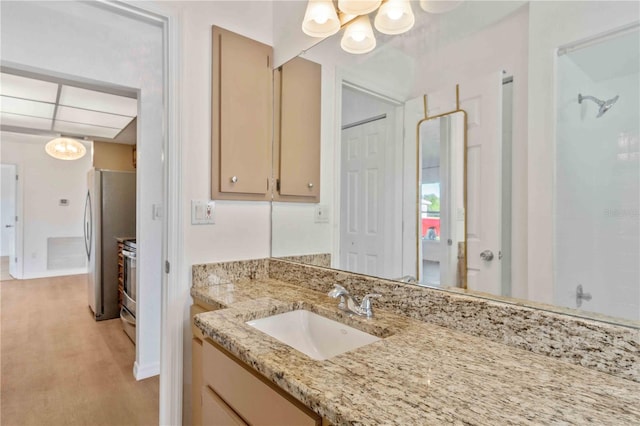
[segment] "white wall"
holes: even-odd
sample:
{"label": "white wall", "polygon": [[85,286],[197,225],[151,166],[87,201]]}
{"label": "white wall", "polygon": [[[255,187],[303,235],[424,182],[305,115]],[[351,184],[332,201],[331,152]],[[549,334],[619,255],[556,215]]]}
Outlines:
{"label": "white wall", "polygon": [[[555,49],[565,44],[572,43],[637,21],[640,14],[640,3],[604,1],[596,2],[530,2],[529,47],[529,115],[527,169],[529,186],[528,197],[528,282],[536,285],[530,285],[526,299],[553,304],[554,285],[553,274],[553,204],[554,184],[555,96]],[[516,140],[514,133],[514,150]]]}
{"label": "white wall", "polygon": [[[86,266],[82,268],[51,270],[47,269],[47,239],[53,237],[77,237],[83,239],[83,226],[84,204],[86,193],[86,175],[91,166],[91,158],[88,154],[78,160],[68,161],[54,159],[45,152],[44,146],[51,138],[2,132],[1,136],[0,153],[3,162],[16,164],[19,172],[17,214],[19,218],[16,231],[21,237],[21,250],[17,257],[23,261],[17,267],[19,278],[27,279],[87,273]],[[69,199],[69,206],[59,206],[59,199]],[[88,153],[91,145],[85,144]]]}
{"label": "white wall", "polygon": [[139,91],[137,203],[138,273],[138,302],[136,360],[134,369],[138,378],[158,374],[160,349],[161,271],[162,222],[152,220],[153,204],[162,204],[163,173],[162,154],[163,131],[163,74],[162,29],[154,24],[141,22],[124,15],[114,13],[112,9],[97,3],[73,2],[3,2],[1,21],[1,44],[3,64],[70,79]]}
{"label": "white wall", "polygon": [[195,2],[157,2],[157,7],[167,9],[179,16],[181,29],[180,40],[181,81],[178,90],[181,100],[182,180],[182,205],[185,221],[183,225],[185,270],[181,271],[181,303],[184,308],[182,319],[184,336],[183,389],[184,393],[183,406],[184,424],[190,424],[191,350],[191,336],[189,308],[192,302],[190,295],[191,264],[269,257],[271,242],[271,205],[267,202],[249,202],[215,201],[215,225],[190,225],[190,210],[191,200],[209,200],[211,196],[211,173],[217,170],[211,166],[211,68],[212,64],[211,45],[211,26],[215,25],[270,45],[273,41],[272,3],[263,1],[221,1]]}

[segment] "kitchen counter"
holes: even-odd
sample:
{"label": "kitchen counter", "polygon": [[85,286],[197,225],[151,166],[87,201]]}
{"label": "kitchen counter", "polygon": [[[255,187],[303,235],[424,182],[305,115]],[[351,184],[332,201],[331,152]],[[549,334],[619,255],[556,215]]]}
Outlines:
{"label": "kitchen counter", "polygon": [[[640,424],[640,383],[613,376],[491,341],[375,308],[375,318],[369,319],[348,315],[337,309],[337,301],[321,293],[268,277],[191,288],[193,298],[223,309],[196,315],[195,324],[207,336],[333,424],[584,424],[588,423],[617,425]],[[246,324],[250,320],[298,309],[305,308],[383,338],[379,341],[324,361],[316,361]]]}

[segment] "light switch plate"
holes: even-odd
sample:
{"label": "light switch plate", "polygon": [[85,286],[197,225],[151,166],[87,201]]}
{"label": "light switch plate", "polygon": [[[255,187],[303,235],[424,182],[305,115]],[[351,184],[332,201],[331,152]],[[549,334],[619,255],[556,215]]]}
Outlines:
{"label": "light switch plate", "polygon": [[315,209],[315,215],[314,222],[317,223],[328,223],[330,219],[329,214],[329,206],[317,205]]}
{"label": "light switch plate", "polygon": [[214,215],[215,209],[215,202],[207,200],[192,200],[191,205],[191,223],[194,225],[211,224],[215,223]]}
{"label": "light switch plate", "polygon": [[153,204],[152,207],[152,219],[155,220],[161,220],[162,216],[162,206],[159,204]]}

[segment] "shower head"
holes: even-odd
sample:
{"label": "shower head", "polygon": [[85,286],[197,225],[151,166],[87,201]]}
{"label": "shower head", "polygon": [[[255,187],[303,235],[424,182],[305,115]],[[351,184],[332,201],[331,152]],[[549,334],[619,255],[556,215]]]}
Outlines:
{"label": "shower head", "polygon": [[619,95],[617,95],[613,98],[606,101],[601,100],[592,96],[584,96],[580,93],[578,96],[578,102],[581,104],[583,100],[588,99],[586,100],[591,100],[599,106],[599,110],[596,118],[600,118],[602,116],[618,101]]}

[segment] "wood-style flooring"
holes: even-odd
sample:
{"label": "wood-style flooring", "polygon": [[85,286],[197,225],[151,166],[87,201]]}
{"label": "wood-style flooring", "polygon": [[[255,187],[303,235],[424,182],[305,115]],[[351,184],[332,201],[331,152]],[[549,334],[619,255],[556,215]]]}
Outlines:
{"label": "wood-style flooring", "polygon": [[133,378],[132,370],[135,357],[135,347],[123,331],[119,319],[95,322],[87,305],[86,274],[43,279],[6,281],[0,283],[0,349],[1,363],[0,386],[0,422],[3,426],[34,425],[40,426],[73,425],[158,425],[159,378],[155,377],[138,382]]}

